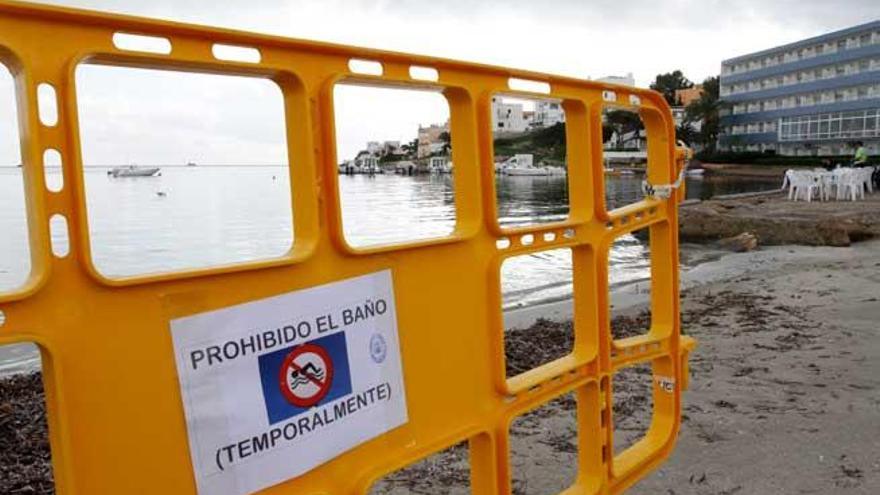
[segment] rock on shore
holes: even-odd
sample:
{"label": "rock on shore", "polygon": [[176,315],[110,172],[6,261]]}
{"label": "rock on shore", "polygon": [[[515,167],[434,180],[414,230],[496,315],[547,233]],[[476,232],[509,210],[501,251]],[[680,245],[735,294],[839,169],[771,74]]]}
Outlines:
{"label": "rock on shore", "polygon": [[839,201],[819,202],[789,201],[783,194],[769,196],[724,200],[711,200],[680,207],[680,239],[684,242],[705,242],[734,237],[746,232],[756,234],[759,245],[849,246],[853,242],[880,236],[880,194],[869,195],[863,202]]}

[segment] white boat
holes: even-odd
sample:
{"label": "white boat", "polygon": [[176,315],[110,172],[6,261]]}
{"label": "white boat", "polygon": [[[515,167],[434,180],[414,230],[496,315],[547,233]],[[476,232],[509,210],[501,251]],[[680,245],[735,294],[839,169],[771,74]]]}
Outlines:
{"label": "white boat", "polygon": [[566,173],[565,169],[557,167],[542,166],[540,167],[517,167],[505,169],[504,173],[509,176],[542,176],[565,175]]}
{"label": "white boat", "polygon": [[348,175],[355,174],[366,174],[371,175],[384,173],[384,170],[379,166],[378,159],[369,155],[362,156],[359,156],[353,160],[349,160],[339,165],[338,169],[339,173]]}
{"label": "white boat", "polygon": [[157,167],[142,167],[135,165],[130,165],[123,167],[115,167],[107,172],[108,175],[115,178],[124,177],[151,177],[156,176],[161,169]]}
{"label": "white boat", "polygon": [[501,164],[497,169],[501,175],[516,176],[542,176],[565,175],[567,171],[562,167],[538,166],[533,165],[533,155],[529,154],[518,154],[510,158]]}
{"label": "white boat", "polygon": [[686,175],[692,177],[701,177],[704,175],[705,169],[689,169],[686,171]]}

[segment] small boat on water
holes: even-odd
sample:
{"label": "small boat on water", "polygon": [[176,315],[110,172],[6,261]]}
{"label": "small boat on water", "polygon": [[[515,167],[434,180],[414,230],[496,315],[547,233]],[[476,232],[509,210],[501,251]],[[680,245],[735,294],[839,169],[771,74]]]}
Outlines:
{"label": "small boat on water", "polygon": [[704,175],[705,169],[689,169],[686,171],[686,175],[692,177],[701,177]]}
{"label": "small boat on water", "polygon": [[114,167],[106,173],[113,178],[128,177],[152,177],[159,174],[160,168],[158,167],[142,167],[135,165],[128,165],[130,166],[118,167]]}
{"label": "small boat on water", "polygon": [[615,176],[621,176],[630,177],[634,176],[638,173],[632,169],[622,168],[604,167],[604,175]]}
{"label": "small boat on water", "polygon": [[198,165],[194,162],[191,161],[186,163],[186,166],[190,167],[194,167]]}
{"label": "small boat on water", "polygon": [[352,160],[349,160],[343,163],[338,166],[338,173],[349,175],[356,174],[364,174],[368,175],[383,174],[384,170],[379,165],[378,159],[365,153]]}
{"label": "small boat on water", "polygon": [[503,173],[509,176],[542,176],[565,175],[565,170],[558,167],[540,166],[538,167],[513,167],[504,169]]}
{"label": "small boat on water", "polygon": [[533,155],[529,154],[517,154],[500,164],[496,169],[499,174],[510,176],[543,176],[566,175],[566,168],[542,165],[536,166],[533,163]]}

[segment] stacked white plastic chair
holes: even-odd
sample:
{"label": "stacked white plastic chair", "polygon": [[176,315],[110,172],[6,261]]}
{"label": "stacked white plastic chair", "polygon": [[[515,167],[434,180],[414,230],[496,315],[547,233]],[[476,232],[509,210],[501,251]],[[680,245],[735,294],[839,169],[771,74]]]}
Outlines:
{"label": "stacked white plastic chair", "polygon": [[864,181],[861,172],[856,169],[840,168],[835,170],[837,177],[837,200],[848,199],[852,201],[857,201],[860,197],[864,199]]}
{"label": "stacked white plastic chair", "polygon": [[788,186],[788,199],[795,201],[802,199],[810,203],[814,197],[827,201],[834,195],[838,201],[847,199],[854,201],[865,198],[866,190],[869,194],[874,192],[872,180],[873,167],[853,168],[837,168],[831,172],[820,170],[812,171],[791,169],[786,171],[782,187],[783,191]]}
{"label": "stacked white plastic chair", "polygon": [[858,169],[859,173],[860,180],[862,181],[864,189],[866,189],[869,193],[873,194],[874,190],[873,186],[872,177],[874,169],[873,167],[863,167]]}
{"label": "stacked white plastic chair", "polygon": [[789,199],[797,201],[799,196],[802,196],[807,202],[811,202],[813,197],[821,192],[821,183],[818,176],[812,172],[808,171],[803,171],[789,170],[786,174],[790,185],[789,194]]}
{"label": "stacked white plastic chair", "polygon": [[839,188],[839,175],[833,172],[823,170],[823,171],[818,174],[821,185],[821,189],[820,194],[822,199],[825,201],[831,200],[833,191],[835,194]]}
{"label": "stacked white plastic chair", "polygon": [[794,172],[795,171],[791,169],[789,169],[785,172],[783,182],[781,188],[784,191],[788,186],[789,195],[789,199],[791,199],[791,195],[793,190],[793,186],[792,184],[791,177]]}

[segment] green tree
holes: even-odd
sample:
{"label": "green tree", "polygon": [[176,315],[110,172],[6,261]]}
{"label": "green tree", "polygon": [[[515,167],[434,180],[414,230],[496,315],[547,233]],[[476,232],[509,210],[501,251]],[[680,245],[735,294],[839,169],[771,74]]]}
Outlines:
{"label": "green tree", "polygon": [[719,76],[707,78],[703,83],[703,91],[700,97],[686,107],[684,123],[691,124],[699,121],[701,125],[695,141],[700,144],[704,151],[715,152],[716,144],[720,130],[719,116],[722,109],[726,108],[726,103],[720,100],[719,89]]}
{"label": "green tree", "polygon": [[693,123],[685,119],[675,128],[676,135],[676,139],[682,141],[687,145],[692,146],[700,142],[700,135],[695,129]]}
{"label": "green tree", "polygon": [[418,140],[417,138],[412,141],[408,143],[401,144],[401,149],[405,154],[407,158],[415,158],[417,154],[418,148]]}
{"label": "green tree", "polygon": [[695,86],[692,82],[686,78],[680,70],[676,70],[670,73],[658,74],[655,79],[655,82],[650,85],[650,88],[661,93],[671,107],[681,103],[675,99],[675,91],[681,89],[686,89]]}
{"label": "green tree", "polygon": [[444,143],[442,152],[445,154],[449,154],[451,151],[451,136],[449,132],[445,131],[439,135],[439,140]]}

